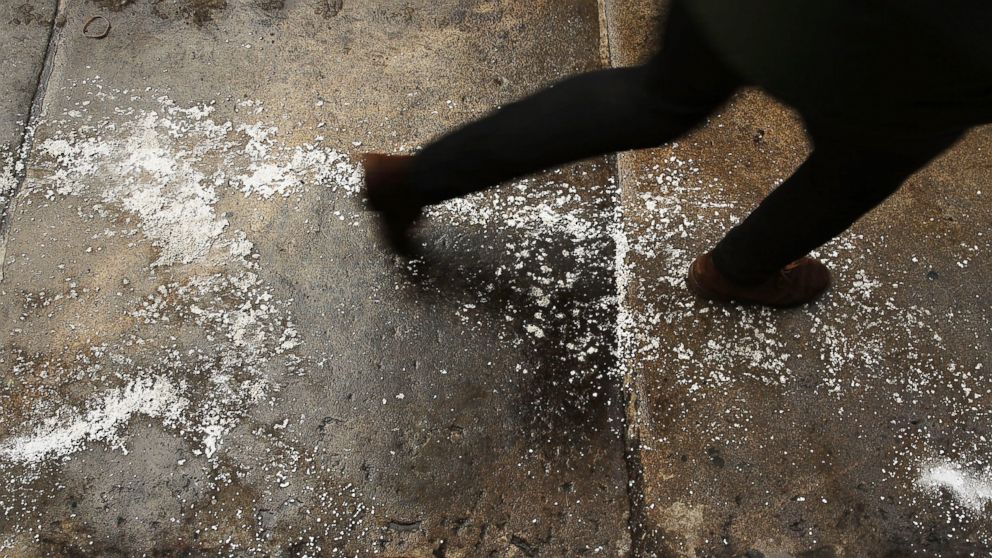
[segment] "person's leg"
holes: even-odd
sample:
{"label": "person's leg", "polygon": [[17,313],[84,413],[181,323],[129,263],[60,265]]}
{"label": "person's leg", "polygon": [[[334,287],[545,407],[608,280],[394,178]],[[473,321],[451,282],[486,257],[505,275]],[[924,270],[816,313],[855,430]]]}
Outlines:
{"label": "person's leg", "polygon": [[844,231],[863,215],[878,205],[899,188],[908,177],[953,144],[961,135],[953,134],[909,143],[866,146],[855,144],[855,138],[820,134],[813,130],[814,151],[802,166],[788,179],[771,193],[745,220],[730,231],[712,252],[713,263],[722,274],[735,283],[743,285],[760,283]]}
{"label": "person's leg", "polygon": [[597,71],[568,79],[451,133],[424,148],[411,162],[409,184],[423,204],[432,204],[463,195],[515,178],[588,157],[623,150],[656,146],[680,136],[726,100],[738,86],[737,80],[709,48],[676,4],[672,9],[661,52],[648,64],[638,67]]}

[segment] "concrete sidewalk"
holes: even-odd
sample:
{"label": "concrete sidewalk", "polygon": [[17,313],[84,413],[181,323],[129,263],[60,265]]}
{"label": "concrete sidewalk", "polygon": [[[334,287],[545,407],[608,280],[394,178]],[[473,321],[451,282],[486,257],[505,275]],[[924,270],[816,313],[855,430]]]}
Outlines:
{"label": "concrete sidewalk", "polygon": [[680,281],[689,263],[801,161],[809,149],[796,116],[758,92],[746,92],[704,127],[675,145],[576,164],[432,209],[422,232],[427,262],[408,266],[387,255],[361,206],[358,155],[368,151],[409,152],[450,128],[575,72],[635,63],[651,52],[659,4],[586,0],[159,0],[64,0],[58,5],[18,0],[6,7],[0,44],[13,54],[0,106],[3,205],[0,280],[0,470],[0,555],[445,556],[982,556],[992,551],[984,505],[992,497],[988,389],[982,379],[992,341],[988,313],[988,155],[992,134],[982,129],[912,180],[905,190],[821,254],[836,272],[837,285],[824,302],[784,313],[703,304],[691,298]]}
{"label": "concrete sidewalk", "polygon": [[[693,257],[708,249],[802,161],[809,150],[800,120],[795,115],[757,91],[746,91],[701,129],[664,148],[621,155],[618,163],[627,238],[623,361],[634,385],[628,427],[641,473],[634,524],[635,548],[647,556],[984,556],[992,553],[990,523],[983,513],[992,487],[989,413],[992,388],[984,377],[992,341],[988,222],[992,216],[989,200],[991,129],[978,130],[910,181],[901,192],[818,254],[834,271],[834,285],[825,298],[811,306],[783,312],[707,304],[691,298],[682,281]],[[656,3],[646,1],[614,6],[614,64],[635,64],[652,50],[639,38],[649,33]]]}

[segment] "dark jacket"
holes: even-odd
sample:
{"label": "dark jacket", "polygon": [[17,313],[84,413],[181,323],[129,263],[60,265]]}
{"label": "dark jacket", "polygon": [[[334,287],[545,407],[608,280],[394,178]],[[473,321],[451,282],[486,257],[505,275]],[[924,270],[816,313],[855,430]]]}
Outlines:
{"label": "dark jacket", "polygon": [[796,107],[811,120],[821,119],[855,127],[871,126],[907,133],[940,131],[992,122],[992,0],[684,0],[684,6],[712,47],[744,80],[762,87]]}

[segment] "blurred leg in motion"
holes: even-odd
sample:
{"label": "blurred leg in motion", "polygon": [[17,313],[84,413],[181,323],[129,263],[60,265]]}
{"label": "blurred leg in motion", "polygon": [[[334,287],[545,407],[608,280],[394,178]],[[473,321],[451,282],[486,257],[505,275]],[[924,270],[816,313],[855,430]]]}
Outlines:
{"label": "blurred leg in motion", "polygon": [[601,70],[573,77],[499,110],[436,140],[414,157],[378,155],[365,156],[366,190],[371,208],[381,213],[384,234],[394,250],[406,254],[412,250],[407,237],[424,206],[463,196],[512,179],[582,159],[606,153],[661,145],[685,133],[728,99],[740,84],[734,74],[717,58],[676,3],[670,14],[661,51],[649,63],[637,67]]}
{"label": "blurred leg in motion", "polygon": [[850,134],[819,134],[813,129],[814,151],[793,175],[771,193],[745,220],[730,231],[711,252],[697,258],[690,269],[686,284],[697,294],[707,299],[789,307],[812,301],[829,287],[831,274],[823,264],[805,255],[838,235],[897,190],[908,177],[957,141],[960,133],[947,133],[909,142],[859,144]]}
{"label": "blurred leg in motion", "polygon": [[717,268],[736,283],[753,284],[769,276],[837,236],[899,189],[907,178],[957,141],[960,135],[941,136],[892,149],[884,146],[865,146],[832,135],[820,137],[814,133],[814,151],[792,176],[777,188],[742,222],[731,230],[712,252]]}
{"label": "blurred leg in motion", "polygon": [[736,78],[708,47],[676,5],[670,17],[662,50],[649,63],[638,67],[600,70],[570,78],[447,135],[426,147],[412,161],[411,185],[425,203],[430,204],[465,195],[505,181],[574,161],[606,153],[657,146],[681,136],[726,101],[739,85]]}

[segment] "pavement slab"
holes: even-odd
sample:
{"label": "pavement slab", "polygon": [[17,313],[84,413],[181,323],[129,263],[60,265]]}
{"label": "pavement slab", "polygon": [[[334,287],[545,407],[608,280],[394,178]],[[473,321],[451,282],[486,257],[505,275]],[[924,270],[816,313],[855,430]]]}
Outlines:
{"label": "pavement slab", "polygon": [[[820,302],[798,310],[780,311],[710,304],[693,299],[683,284],[691,259],[708,249],[802,161],[809,150],[800,119],[760,91],[745,91],[700,129],[668,146],[621,156],[618,163],[628,250],[623,254],[626,297],[623,359],[633,391],[628,430],[637,455],[639,503],[633,525],[636,554],[647,556],[831,557],[836,556],[983,556],[992,551],[992,524],[983,513],[990,491],[989,388],[983,377],[992,343],[989,310],[992,300],[985,277],[992,269],[986,224],[991,211],[987,199],[992,129],[979,129],[908,182],[903,190],[817,254],[833,269],[836,284]],[[619,63],[639,60],[652,45],[623,37],[624,32],[642,36],[652,16],[618,21],[611,37]]]}
{"label": "pavement slab", "polygon": [[4,78],[0,86],[0,228],[9,197],[15,189],[23,170],[19,165],[21,148],[43,66],[55,15],[56,4],[55,0],[3,0],[0,6],[0,52],[4,53],[2,66]]}
{"label": "pavement slab", "polygon": [[[124,555],[449,556],[626,555],[629,548],[623,397],[616,379],[614,257],[618,199],[609,159],[589,161],[432,210],[422,231],[428,249],[424,260],[408,266],[385,253],[361,204],[359,152],[408,152],[438,133],[566,75],[600,66],[599,10],[591,0],[521,2],[469,1],[170,1],[66,1],[25,181],[11,205],[0,299],[2,389],[0,547],[6,555]],[[110,24],[105,39],[86,38],[82,28],[95,16]]]}

